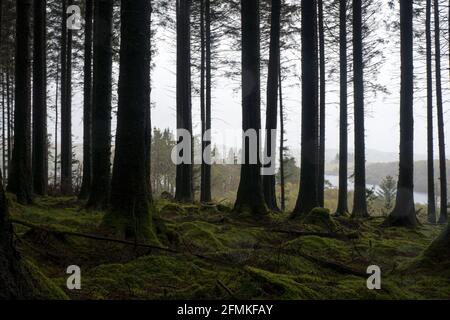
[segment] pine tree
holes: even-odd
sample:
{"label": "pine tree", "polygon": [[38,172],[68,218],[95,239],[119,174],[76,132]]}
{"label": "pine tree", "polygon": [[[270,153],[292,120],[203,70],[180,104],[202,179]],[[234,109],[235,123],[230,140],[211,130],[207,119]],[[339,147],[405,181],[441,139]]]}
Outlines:
{"label": "pine tree", "polygon": [[302,46],[302,123],[301,150],[301,161],[300,184],[299,196],[292,216],[298,216],[309,213],[313,209],[319,205],[317,192],[318,190],[317,172],[318,162],[317,156],[318,140],[318,99],[317,95],[318,81],[317,22],[317,0],[302,0],[301,4],[302,20],[301,24]]}
{"label": "pine tree", "polygon": [[23,204],[28,204],[32,202],[32,184],[31,161],[31,76],[30,56],[31,22],[32,0],[17,0],[16,3],[17,16],[16,23],[15,84],[15,100],[14,123],[14,147],[12,152],[11,167],[7,190],[17,196],[17,201]]}

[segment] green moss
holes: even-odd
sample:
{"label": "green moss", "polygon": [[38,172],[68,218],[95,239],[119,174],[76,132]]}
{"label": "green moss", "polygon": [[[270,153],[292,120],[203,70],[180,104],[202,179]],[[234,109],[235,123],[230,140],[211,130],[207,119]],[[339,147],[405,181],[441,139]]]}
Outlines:
{"label": "green moss", "polygon": [[[271,214],[260,216],[230,213],[231,208],[219,205],[180,204],[165,199],[155,202],[153,231],[151,223],[147,224],[165,246],[177,250],[179,255],[114,243],[102,242],[69,236],[61,237],[36,231],[16,225],[16,231],[31,247],[18,242],[23,255],[33,262],[36,279],[42,279],[45,288],[36,293],[36,297],[59,297],[65,285],[67,265],[76,264],[82,267],[82,290],[65,292],[74,299],[230,299],[230,293],[217,283],[219,279],[238,299],[447,299],[450,295],[450,266],[440,253],[449,252],[447,242],[438,241],[425,251],[442,230],[440,226],[424,225],[415,229],[393,228],[385,229],[380,226],[382,219],[355,220],[343,217],[332,217],[326,209],[316,209],[301,219],[289,219],[287,214]],[[37,198],[33,206],[13,205],[12,217],[55,229],[97,234],[104,212],[84,212],[82,203],[73,198],[46,198]],[[341,264],[353,269],[364,271],[368,265],[377,264],[382,268],[382,291],[367,290],[365,277],[351,275],[333,268],[332,263]],[[345,234],[359,232],[358,239],[340,239],[275,232],[276,229]]]}
{"label": "green moss", "polygon": [[68,297],[53,281],[49,279],[40,271],[38,267],[34,265],[31,261],[27,260],[23,260],[23,264],[26,271],[29,275],[32,283],[33,292],[32,296],[37,299],[42,300],[67,300]]}
{"label": "green moss", "polygon": [[326,230],[331,231],[335,231],[337,228],[337,224],[334,220],[330,213],[329,209],[321,208],[315,208],[302,219],[302,222],[305,224],[313,225]]}

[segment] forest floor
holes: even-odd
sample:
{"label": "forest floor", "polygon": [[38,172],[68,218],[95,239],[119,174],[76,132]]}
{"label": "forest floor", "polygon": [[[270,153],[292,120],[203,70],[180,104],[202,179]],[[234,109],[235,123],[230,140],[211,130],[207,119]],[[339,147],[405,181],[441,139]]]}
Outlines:
{"label": "forest floor", "polygon": [[[17,245],[23,257],[66,293],[69,299],[450,299],[450,263],[423,262],[422,253],[441,232],[443,227],[423,224],[416,229],[381,228],[382,218],[356,220],[332,217],[322,210],[311,214],[302,220],[292,220],[285,214],[273,215],[257,218],[235,214],[225,205],[181,205],[162,200],[156,203],[155,224],[161,247],[171,248],[170,251],[86,238],[64,232],[97,235],[103,213],[83,211],[83,203],[74,198],[37,198],[33,206],[22,206],[11,201],[11,212],[17,238]],[[74,264],[81,268],[82,289],[70,291],[66,287],[66,268]],[[378,265],[382,271],[381,290],[368,290],[366,281],[369,276],[366,272],[369,265]]]}

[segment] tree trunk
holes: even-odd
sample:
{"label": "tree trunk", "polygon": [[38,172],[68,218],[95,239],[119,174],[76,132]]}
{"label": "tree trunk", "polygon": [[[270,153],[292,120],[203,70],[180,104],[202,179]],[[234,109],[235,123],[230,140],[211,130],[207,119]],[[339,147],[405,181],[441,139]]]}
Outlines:
{"label": "tree trunk", "polygon": [[31,18],[32,4],[31,0],[17,0],[16,39],[15,74],[15,101],[14,124],[14,146],[12,154],[10,177],[8,180],[8,191],[16,195],[19,203],[28,204],[32,202],[32,184],[31,161],[31,113],[30,54]]}
{"label": "tree trunk", "polygon": [[325,175],[325,145],[326,139],[325,135],[326,121],[326,89],[325,66],[325,39],[323,5],[323,0],[318,0],[318,4],[319,42],[319,61],[320,90],[319,97],[320,95],[319,116],[320,121],[319,124],[319,158],[318,181],[318,198],[319,206],[324,207]]}
{"label": "tree trunk", "polygon": [[[61,92],[61,193],[64,195],[72,195],[72,153],[71,120],[71,114],[72,76],[72,30],[67,29],[66,22],[66,1],[63,0],[63,6],[62,37],[62,57],[63,61],[61,81],[62,81]],[[69,0],[69,6],[71,3]]]}
{"label": "tree trunk", "polygon": [[[280,198],[281,210],[283,213],[286,209],[285,183],[284,162],[285,161],[284,156],[284,150],[285,152],[284,145],[284,114],[282,89],[281,62],[280,55],[279,58],[279,92],[280,114],[280,170]],[[280,54],[281,56],[281,51]]]}
{"label": "tree trunk", "polygon": [[[146,112],[146,127],[145,132],[146,154],[145,164],[146,166],[146,171],[145,175],[146,179],[146,183],[148,187],[149,199],[150,202],[153,202],[152,192],[151,175],[151,155],[152,133],[151,110],[151,94],[152,90],[151,85],[151,80],[152,48],[152,17],[150,16],[149,29],[150,38],[149,41],[149,45],[150,51],[149,55],[148,72],[148,79],[144,80],[149,83],[148,89],[148,93],[146,95],[147,99],[145,104]],[[150,0],[150,15],[152,15],[152,1]]]}
{"label": "tree trunk", "polygon": [[348,215],[348,105],[347,96],[348,92],[347,83],[347,22],[347,0],[339,0],[340,16],[340,41],[339,39],[340,47],[340,136],[339,159],[339,179],[338,204],[336,214],[339,215]]}
{"label": "tree trunk", "polygon": [[400,148],[399,177],[397,191],[396,204],[394,209],[386,221],[386,224],[392,226],[416,226],[418,222],[416,217],[413,188],[414,189],[413,175],[414,171],[414,128],[413,105],[414,86],[413,81],[413,5],[411,0],[400,0],[400,7],[401,55],[401,90],[400,113]]}
{"label": "tree trunk", "polygon": [[[191,73],[190,69],[191,65],[190,46],[190,22],[191,0],[178,0],[177,3],[177,90],[177,129],[187,130],[190,134],[190,143],[193,150],[192,137],[192,126],[191,83]],[[177,165],[176,172],[176,191],[175,200],[182,202],[191,202],[194,200],[193,189],[193,156],[191,151],[189,163],[184,163]]]}
{"label": "tree trunk", "polygon": [[[205,127],[206,131],[211,130],[212,115],[211,111],[212,97],[212,72],[211,61],[212,57],[211,46],[211,13],[210,0],[205,0],[205,28],[206,26],[205,35],[206,45],[205,59],[206,67],[205,65],[206,77],[206,95],[205,108],[206,106],[205,115]],[[211,187],[211,165],[207,163],[204,169],[204,185],[205,183],[203,200],[206,202],[212,202]],[[206,141],[205,146],[209,157],[211,157],[211,141]]]}
{"label": "tree trunk", "polygon": [[[266,127],[266,136],[265,155],[270,159],[275,159],[276,149],[276,145],[272,145],[272,131],[277,129],[278,116],[277,118],[278,108],[279,65],[280,45],[280,22],[281,0],[272,0],[271,19],[270,44],[270,51],[268,72],[267,89]],[[278,212],[279,210],[276,199],[276,181],[275,170],[273,174],[263,176],[263,185],[264,197],[267,205],[270,210]],[[271,161],[270,163],[265,165],[275,167],[275,161]]]}
{"label": "tree trunk", "polygon": [[89,208],[101,210],[106,209],[108,202],[110,188],[111,172],[111,97],[112,93],[111,89],[112,85],[112,30],[113,0],[95,0],[94,9],[94,36],[93,59],[93,99],[92,122],[92,180],[91,191],[87,205]]}
{"label": "tree trunk", "polygon": [[58,180],[58,128],[58,119],[59,115],[58,110],[58,102],[59,82],[59,73],[57,69],[56,75],[56,79],[55,98],[55,135],[54,156],[54,188],[55,192],[57,190]]}
{"label": "tree trunk", "polygon": [[201,135],[202,149],[201,175],[200,192],[200,196],[201,202],[209,202],[205,200],[205,178],[206,160],[204,157],[204,153],[206,149],[205,132],[206,134],[206,121],[205,90],[205,60],[206,52],[205,29],[205,0],[200,0],[200,47],[201,51],[200,80],[200,100],[201,122]]}
{"label": "tree trunk", "polygon": [[150,2],[146,0],[122,0],[121,7],[121,33],[119,93],[116,144],[111,190],[111,206],[105,217],[104,224],[126,238],[147,239],[153,236],[148,186],[145,176],[146,170],[145,160],[146,156],[146,145],[145,141],[146,123],[145,117],[150,85],[149,81],[150,59]]}
{"label": "tree trunk", "polygon": [[433,91],[432,68],[432,48],[431,25],[431,0],[426,0],[426,54],[427,76],[427,161],[428,183],[428,222],[433,224],[436,223],[435,187],[434,182],[434,156],[433,133]]}
{"label": "tree trunk", "polygon": [[435,42],[435,57],[436,79],[436,98],[438,118],[438,131],[439,153],[440,175],[440,214],[439,223],[445,224],[448,220],[447,203],[447,178],[446,163],[445,140],[445,128],[443,106],[441,70],[441,60],[440,23],[439,0],[434,0]]}
{"label": "tree trunk", "polygon": [[302,22],[302,80],[302,125],[301,148],[301,161],[300,184],[299,196],[293,214],[295,216],[306,214],[319,205],[317,192],[318,188],[317,175],[318,126],[317,118],[318,112],[318,99],[317,95],[318,79],[317,31],[317,0],[301,0]]}
{"label": "tree trunk", "polygon": [[7,72],[6,76],[7,80],[6,87],[7,85],[7,105],[6,109],[7,113],[6,117],[7,129],[7,168],[8,176],[5,175],[5,180],[10,174],[10,168],[12,147],[11,138],[11,91],[10,86],[11,88],[10,73],[10,69],[11,68],[7,67]]}
{"label": "tree trunk", "polygon": [[32,161],[33,183],[35,193],[41,196],[47,194],[48,176],[48,152],[47,129],[47,109],[46,62],[46,0],[34,1],[34,19],[33,23],[34,27],[33,64],[33,134]]}
{"label": "tree trunk", "polygon": [[[262,214],[267,213],[267,207],[264,200],[261,175],[260,174],[261,167],[259,159],[260,149],[260,139],[259,134],[261,129],[260,102],[260,31],[259,0],[241,0],[242,42],[242,128],[244,133],[253,130],[256,132],[256,139],[243,139],[243,151],[245,155],[242,160],[240,179],[234,211],[241,213]],[[250,148],[251,143],[256,143],[256,148]],[[249,152],[256,152],[256,155]],[[251,158],[257,161],[250,161]]]}
{"label": "tree trunk", "polygon": [[355,184],[353,208],[352,217],[368,217],[369,213],[367,209],[366,193],[365,148],[365,139],[364,84],[363,40],[362,35],[362,0],[353,0],[353,43],[354,97],[354,111],[355,133],[355,167],[354,172]]}
{"label": "tree trunk", "polygon": [[[13,236],[13,228],[8,219],[9,214],[7,204],[7,200],[4,193],[2,175],[0,170],[0,271],[0,300],[7,300],[28,299],[32,298],[28,280],[26,275],[23,270],[20,261],[20,257],[14,247]],[[20,7],[22,1],[18,0],[18,9],[24,9]]]}
{"label": "tree trunk", "polygon": [[84,49],[84,90],[83,113],[83,177],[81,189],[79,195],[80,199],[87,199],[91,191],[92,179],[92,45],[93,9],[93,0],[86,0],[85,3],[85,28],[84,32],[85,36]]}

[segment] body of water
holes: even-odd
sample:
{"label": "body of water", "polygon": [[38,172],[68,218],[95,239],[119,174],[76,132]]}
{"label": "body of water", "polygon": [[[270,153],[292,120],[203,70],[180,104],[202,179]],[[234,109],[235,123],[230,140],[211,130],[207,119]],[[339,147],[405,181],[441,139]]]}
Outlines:
{"label": "body of water", "polygon": [[[427,202],[428,197],[426,193],[416,192],[414,192],[414,199],[416,203],[421,204],[426,204]],[[337,188],[339,184],[339,177],[334,175],[325,175],[325,179],[330,182],[332,186]],[[349,180],[348,183],[348,188],[349,190],[353,190],[354,186],[353,180]],[[380,187],[376,185],[367,184],[367,188],[372,188],[374,186],[376,190]]]}

